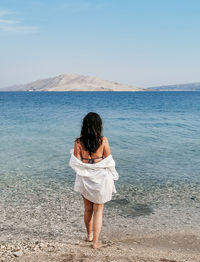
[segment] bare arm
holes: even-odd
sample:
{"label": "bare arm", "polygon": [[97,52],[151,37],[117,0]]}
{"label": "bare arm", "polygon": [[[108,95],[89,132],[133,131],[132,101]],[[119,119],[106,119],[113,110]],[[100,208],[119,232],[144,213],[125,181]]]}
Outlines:
{"label": "bare arm", "polygon": [[103,153],[104,157],[108,157],[111,153],[109,143],[106,137],[104,137],[103,144],[104,142],[103,149]]}
{"label": "bare arm", "polygon": [[80,160],[81,160],[81,153],[80,146],[80,142],[76,141],[75,140],[74,147],[74,156]]}

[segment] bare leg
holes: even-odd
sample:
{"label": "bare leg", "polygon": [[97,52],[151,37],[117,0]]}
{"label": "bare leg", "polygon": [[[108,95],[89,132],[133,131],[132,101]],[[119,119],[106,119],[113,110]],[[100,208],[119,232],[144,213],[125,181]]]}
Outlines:
{"label": "bare leg", "polygon": [[99,242],[99,237],[101,230],[102,227],[103,213],[104,204],[95,204],[94,202],[93,207],[94,214],[93,223],[93,248],[100,248],[101,246],[101,244]]}
{"label": "bare leg", "polygon": [[93,204],[92,202],[88,200],[82,195],[84,203],[84,209],[85,207],[84,214],[84,220],[88,236],[88,241],[91,242],[92,240],[92,233],[93,217]]}

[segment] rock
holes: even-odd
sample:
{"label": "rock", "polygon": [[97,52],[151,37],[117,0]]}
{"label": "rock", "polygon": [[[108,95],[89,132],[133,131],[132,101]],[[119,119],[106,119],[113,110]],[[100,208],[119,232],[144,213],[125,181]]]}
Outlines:
{"label": "rock", "polygon": [[194,200],[196,200],[196,198],[197,197],[193,196],[189,199]]}
{"label": "rock", "polygon": [[14,250],[16,249],[16,246],[12,244],[9,246],[9,249]]}
{"label": "rock", "polygon": [[40,249],[45,249],[46,247],[47,246],[43,243],[40,243],[39,246]]}
{"label": "rock", "polygon": [[15,257],[19,257],[23,255],[23,254],[22,250],[17,251],[13,252],[13,254]]}

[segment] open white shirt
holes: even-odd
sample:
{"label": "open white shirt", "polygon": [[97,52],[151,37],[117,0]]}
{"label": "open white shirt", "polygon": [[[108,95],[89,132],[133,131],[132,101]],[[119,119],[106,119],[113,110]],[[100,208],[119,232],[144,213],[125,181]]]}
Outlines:
{"label": "open white shirt", "polygon": [[84,163],[82,161],[75,157],[74,153],[74,149],[70,149],[71,157],[69,162],[69,166],[76,172],[76,178],[74,186],[74,190],[81,193],[85,198],[94,203],[102,204],[112,199],[112,193],[116,193],[115,185],[114,184],[114,180],[118,180],[119,176],[115,168],[115,162],[111,155],[94,164]]}

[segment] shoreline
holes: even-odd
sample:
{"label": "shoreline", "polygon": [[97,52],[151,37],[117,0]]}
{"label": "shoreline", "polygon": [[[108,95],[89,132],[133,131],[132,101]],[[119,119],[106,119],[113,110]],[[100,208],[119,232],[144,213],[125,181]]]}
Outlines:
{"label": "shoreline", "polygon": [[114,261],[163,262],[196,262],[200,261],[200,233],[190,232],[159,233],[149,234],[139,236],[141,232],[136,232],[137,236],[134,237],[130,234],[125,234],[122,232],[117,232],[114,234],[108,234],[102,235],[102,240],[103,246],[101,249],[97,250],[92,249],[91,243],[85,241],[83,236],[76,239],[68,239],[68,241],[36,240],[38,239],[25,239],[22,241],[15,241],[1,243],[0,247],[1,261],[18,262],[48,262],[53,261],[57,262],[78,261],[86,262],[99,261]]}
{"label": "shoreline", "polygon": [[[47,188],[44,195],[36,195],[30,192],[20,197],[20,201],[16,199],[17,194],[11,194],[12,188],[6,187],[7,192],[0,206],[4,211],[0,219],[1,224],[0,245],[0,262],[54,262],[81,261],[85,262],[108,261],[168,262],[200,262],[200,232],[199,228],[198,199],[190,199],[190,192],[184,203],[181,195],[177,199],[171,192],[170,199],[162,200],[158,205],[154,200],[149,198],[149,204],[154,202],[154,205],[148,205],[147,201],[143,202],[139,194],[133,200],[128,201],[123,194],[123,190],[117,194],[113,200],[114,207],[111,202],[105,205],[104,212],[103,226],[101,236],[104,246],[101,250],[93,250],[90,243],[85,242],[86,233],[83,218],[83,206],[81,197],[69,188],[59,192],[52,191],[47,194]],[[125,213],[124,206],[127,210],[127,216]],[[9,202],[6,196],[10,196]]]}

